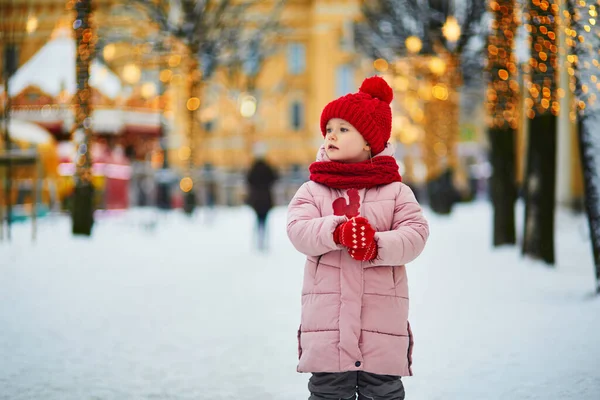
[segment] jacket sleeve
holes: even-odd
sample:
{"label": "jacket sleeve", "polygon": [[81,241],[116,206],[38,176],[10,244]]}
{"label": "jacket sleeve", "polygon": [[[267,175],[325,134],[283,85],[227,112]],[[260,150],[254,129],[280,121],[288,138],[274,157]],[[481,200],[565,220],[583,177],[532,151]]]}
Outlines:
{"label": "jacket sleeve", "polygon": [[344,247],[335,243],[333,237],[333,233],[336,227],[341,223],[347,221],[346,216],[339,216],[331,215],[322,217],[307,183],[304,183],[299,189],[291,201],[288,207],[287,230],[288,237],[296,249],[300,252],[308,256],[319,256],[329,252],[343,249]]}
{"label": "jacket sleeve", "polygon": [[365,262],[365,267],[384,266],[393,266],[404,265],[412,261],[421,253],[424,248],[429,235],[429,228],[428,223],[422,213],[422,210],[411,189],[406,185],[402,184],[396,197],[392,228],[390,231],[377,232],[375,235],[378,247],[378,257],[367,264]]}

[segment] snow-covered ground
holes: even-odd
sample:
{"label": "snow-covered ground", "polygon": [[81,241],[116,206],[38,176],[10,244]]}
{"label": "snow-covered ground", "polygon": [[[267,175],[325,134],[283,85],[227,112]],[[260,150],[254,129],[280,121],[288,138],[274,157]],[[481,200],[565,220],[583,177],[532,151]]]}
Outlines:
{"label": "snow-covered ground", "polygon": [[[277,208],[271,216],[271,252],[262,255],[251,248],[253,216],[248,208],[218,209],[211,224],[201,214],[191,220],[178,213],[162,214],[153,222],[152,212],[136,210],[98,220],[92,239],[71,237],[66,217],[43,219],[37,242],[31,244],[29,224],[16,225],[12,243],[0,243],[0,400],[128,399],[285,400],[307,399],[307,375],[295,373],[297,357],[296,332],[299,320],[303,256],[294,251],[285,234],[285,208]],[[517,248],[492,249],[489,204],[460,205],[450,218],[429,215],[432,235],[424,254],[408,267],[411,293],[411,323],[415,336],[414,377],[404,378],[408,400],[568,399],[595,400],[600,399],[600,299],[593,297],[594,279],[585,218],[560,212],[557,221],[557,269],[522,259]]]}

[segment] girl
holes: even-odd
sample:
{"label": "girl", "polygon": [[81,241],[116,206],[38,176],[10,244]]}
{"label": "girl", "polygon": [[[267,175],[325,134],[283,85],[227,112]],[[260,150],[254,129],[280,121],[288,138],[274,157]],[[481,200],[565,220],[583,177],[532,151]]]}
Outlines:
{"label": "girl", "polygon": [[365,79],[358,93],[349,94],[329,103],[322,112],[320,126],[325,139],[318,153],[317,161],[310,166],[310,180],[299,189],[289,205],[287,233],[296,249],[307,256],[302,293],[302,312],[298,340],[299,359],[298,372],[312,372],[308,386],[311,393],[309,400],[334,399],[359,399],[404,400],[404,390],[400,376],[411,376],[412,335],[408,321],[409,300],[405,264],[415,259],[423,249],[429,234],[428,224],[410,188],[402,183],[391,145],[387,143],[391,134],[391,112],[392,90],[382,78],[376,76]]}

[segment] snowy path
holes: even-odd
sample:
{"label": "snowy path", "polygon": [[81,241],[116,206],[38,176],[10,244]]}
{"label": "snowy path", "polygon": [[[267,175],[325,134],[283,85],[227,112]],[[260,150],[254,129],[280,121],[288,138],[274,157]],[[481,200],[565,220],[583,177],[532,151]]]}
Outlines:
{"label": "snowy path", "polygon": [[[272,250],[267,256],[251,250],[252,214],[247,208],[219,211],[211,226],[197,217],[193,222],[176,213],[164,216],[156,231],[144,231],[140,224],[148,216],[137,212],[98,221],[92,240],[70,237],[68,219],[43,222],[37,244],[29,243],[29,225],[16,225],[13,244],[0,243],[0,400],[164,399],[249,400],[306,400],[306,375],[296,373],[296,332],[298,324],[303,257],[294,251],[285,234],[285,209],[276,209],[271,218]],[[600,399],[600,339],[600,300],[589,297],[594,285],[591,257],[584,218],[561,214],[557,222],[558,268],[554,270],[520,259],[517,249],[490,250],[490,210],[486,203],[459,207],[451,219],[431,216],[432,236],[424,254],[408,268],[411,293],[411,323],[415,334],[414,377],[406,378],[407,400],[569,399],[592,400]]]}

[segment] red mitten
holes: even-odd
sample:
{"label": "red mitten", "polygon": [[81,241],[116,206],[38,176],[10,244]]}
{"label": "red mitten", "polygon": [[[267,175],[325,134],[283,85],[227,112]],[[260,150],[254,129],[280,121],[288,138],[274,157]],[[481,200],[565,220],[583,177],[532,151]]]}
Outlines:
{"label": "red mitten", "polygon": [[371,241],[371,245],[365,248],[353,249],[348,249],[350,256],[354,259],[360,261],[369,261],[374,259],[377,257],[378,251],[377,244],[375,240]]}
{"label": "red mitten", "polygon": [[337,244],[341,244],[351,249],[363,249],[371,246],[374,240],[375,231],[371,226],[366,218],[362,217],[356,217],[339,225],[334,232],[334,240]]}

